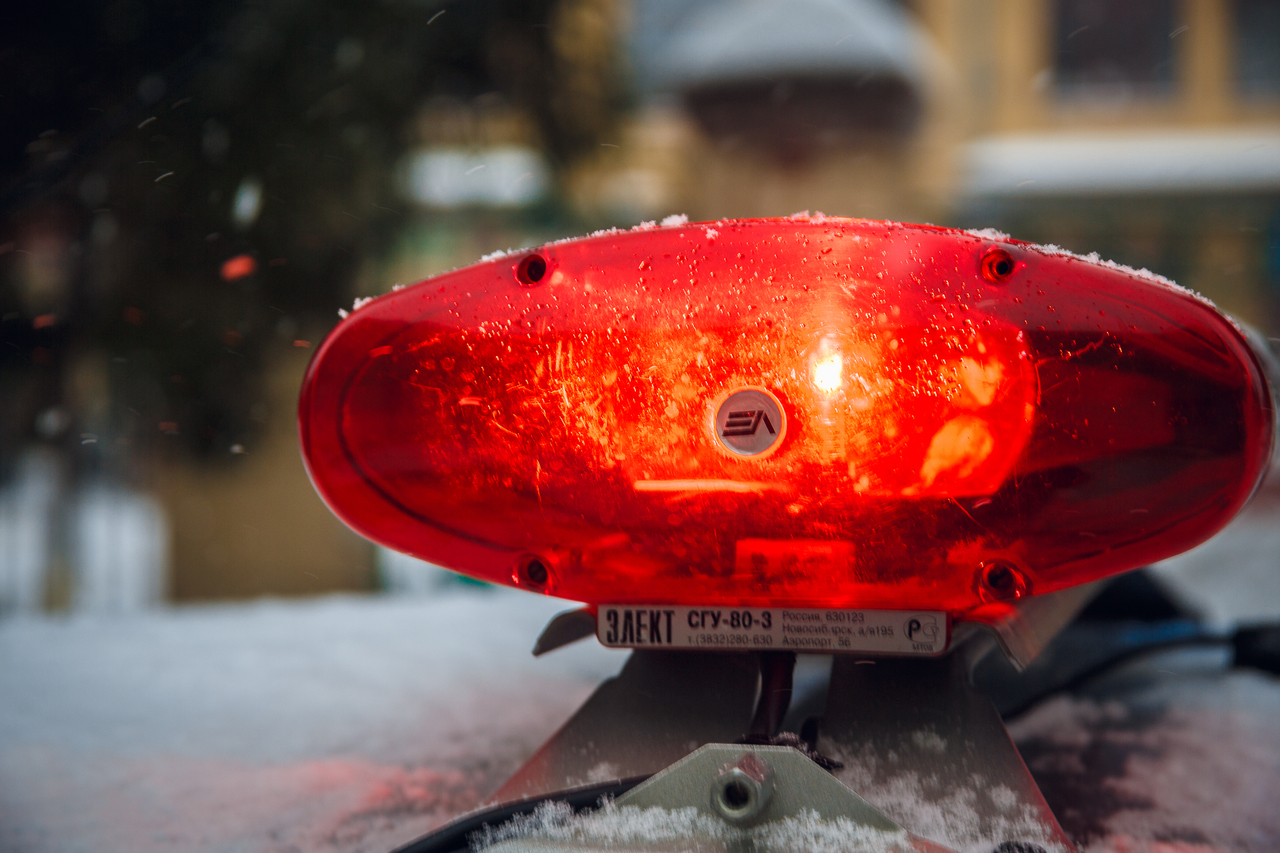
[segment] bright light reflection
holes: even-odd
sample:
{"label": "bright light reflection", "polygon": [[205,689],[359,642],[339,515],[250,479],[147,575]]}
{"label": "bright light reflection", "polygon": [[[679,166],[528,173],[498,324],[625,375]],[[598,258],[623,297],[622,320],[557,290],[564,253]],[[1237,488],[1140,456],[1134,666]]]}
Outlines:
{"label": "bright light reflection", "polygon": [[792,491],[792,486],[786,483],[750,481],[741,481],[718,479],[683,479],[681,480],[641,480],[633,482],[633,487],[636,491],[647,492],[720,492],[755,493],[769,491]]}
{"label": "bright light reflection", "polygon": [[840,388],[842,381],[842,359],[839,353],[831,353],[821,357],[815,361],[813,368],[813,384],[817,389],[826,394],[833,394]]}

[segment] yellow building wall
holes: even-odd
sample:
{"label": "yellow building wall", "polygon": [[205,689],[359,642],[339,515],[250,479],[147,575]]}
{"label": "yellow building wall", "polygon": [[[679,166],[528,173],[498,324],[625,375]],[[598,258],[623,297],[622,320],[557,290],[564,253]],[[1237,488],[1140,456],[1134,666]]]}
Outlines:
{"label": "yellow building wall", "polygon": [[269,385],[267,425],[258,443],[245,446],[245,453],[218,465],[189,463],[164,466],[156,488],[169,519],[171,540],[170,598],[182,601],[371,590],[375,585],[372,545],[345,527],[326,507],[311,486],[300,458],[296,424],[297,394],[311,349],[284,350],[267,373]]}

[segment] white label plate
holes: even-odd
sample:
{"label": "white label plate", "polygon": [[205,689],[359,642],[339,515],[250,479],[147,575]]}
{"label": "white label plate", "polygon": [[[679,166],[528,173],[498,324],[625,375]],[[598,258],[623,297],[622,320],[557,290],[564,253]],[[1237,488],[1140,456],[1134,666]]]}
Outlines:
{"label": "white label plate", "polygon": [[725,650],[785,650],[799,652],[857,652],[936,656],[947,649],[947,615],[936,611],[702,607],[659,605],[599,605],[597,619],[597,637],[604,646],[618,648],[720,649]]}

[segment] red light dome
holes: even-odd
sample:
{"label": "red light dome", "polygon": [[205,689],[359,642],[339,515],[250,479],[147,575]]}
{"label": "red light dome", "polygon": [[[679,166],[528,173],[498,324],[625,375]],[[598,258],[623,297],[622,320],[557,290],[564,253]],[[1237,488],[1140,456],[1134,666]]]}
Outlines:
{"label": "red light dome", "polygon": [[931,608],[961,615],[985,602],[1087,582],[1178,553],[1213,535],[1242,507],[1260,480],[1271,448],[1273,405],[1258,363],[1238,330],[1203,300],[1153,277],[1011,241],[937,228],[845,219],[740,220],[606,233],[473,265],[376,299],[343,321],[316,352],[299,401],[302,445],[311,480],[336,514],[374,541],[474,576],[582,601],[834,608]]}

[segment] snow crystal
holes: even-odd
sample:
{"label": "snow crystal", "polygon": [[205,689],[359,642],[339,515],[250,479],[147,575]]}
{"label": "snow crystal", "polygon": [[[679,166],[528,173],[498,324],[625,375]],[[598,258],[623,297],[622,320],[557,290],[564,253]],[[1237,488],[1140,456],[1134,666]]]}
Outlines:
{"label": "snow crystal", "polygon": [[704,232],[708,240],[713,240],[718,237],[720,232],[716,229],[711,227],[707,227]]}
{"label": "snow crystal", "polygon": [[500,259],[509,255],[513,254],[517,251],[509,248],[505,250],[497,250],[484,255],[479,259],[478,264]]}
{"label": "snow crystal", "polygon": [[1028,248],[1048,255],[1063,256],[1072,258],[1140,277],[1154,282],[1184,290],[1171,280],[1144,268],[1137,269],[1108,260],[1104,260],[1096,251],[1083,255],[1053,244],[1028,244]]}
{"label": "snow crystal", "polygon": [[945,752],[947,747],[947,741],[932,730],[921,730],[912,733],[912,740],[919,748],[929,750],[940,754]]}
{"label": "snow crystal", "polygon": [[804,810],[799,815],[768,823],[752,829],[736,828],[693,807],[674,809],[621,806],[607,800],[599,810],[578,815],[565,803],[543,803],[531,815],[519,816],[499,827],[486,827],[472,836],[472,848],[478,851],[513,839],[533,839],[583,843],[606,847],[643,844],[651,845],[675,842],[686,844],[695,836],[728,843],[729,847],[743,846],[750,840],[758,853],[770,853],[802,849],[811,853],[904,853],[913,849],[906,831],[884,832],[859,825],[845,817],[825,821],[816,811]]}
{"label": "snow crystal", "polygon": [[892,851],[915,851],[906,831],[886,832],[859,825],[848,818],[840,817],[833,820],[824,820],[816,811],[802,810],[800,814],[761,826],[754,834],[757,850],[780,851],[804,850],[808,853],[876,853]]}
{"label": "snow crystal", "polygon": [[548,801],[538,805],[532,814],[525,815],[517,814],[505,823],[495,827],[486,825],[471,835],[469,841],[472,849],[478,851],[509,840],[543,834],[562,828],[574,818],[574,811],[566,802]]}
{"label": "snow crystal", "polygon": [[985,228],[981,229],[968,229],[964,233],[977,237],[981,239],[996,241],[1009,241],[1012,239],[1011,235],[993,228]]}
{"label": "snow crystal", "polygon": [[345,309],[339,308],[337,311],[339,317],[344,320],[350,316],[350,312],[346,311]]}
{"label": "snow crystal", "polygon": [[353,303],[353,312],[357,311],[367,304],[373,301],[376,297],[371,296],[369,297],[356,297]]}
{"label": "snow crystal", "polygon": [[[1046,255],[1066,257],[1100,266],[1130,275],[1168,288],[1188,296],[1216,310],[1214,303],[1202,294],[1180,285],[1168,278],[1144,268],[1138,269],[1103,258],[1097,253],[1080,254],[1053,244],[1025,244],[1026,248]],[[997,241],[1009,241],[1013,239],[1010,235],[993,228],[968,229],[964,233],[983,239]]]}
{"label": "snow crystal", "polygon": [[[888,775],[870,750],[852,753],[836,749],[833,756],[845,764],[845,769],[837,773],[838,778],[891,819],[911,832],[964,853],[988,853],[1003,841],[1013,838],[1033,841],[1052,853],[1068,853],[1051,838],[1049,830],[1039,820],[1035,808],[1028,803],[1020,809],[1011,808],[1006,791],[997,786],[984,789],[983,780],[975,779],[973,786],[945,792],[936,790],[936,780],[920,777],[915,771]],[[980,797],[988,797],[1002,814],[984,820],[979,809]]]}
{"label": "snow crystal", "polygon": [[1010,788],[1002,784],[997,784],[989,789],[988,795],[997,808],[1003,811],[1008,811],[1014,808],[1017,803],[1017,797],[1015,792]]}
{"label": "snow crystal", "polygon": [[1210,299],[1195,291],[1177,284],[1173,280],[1144,268],[1137,269],[1109,260],[1104,259],[1096,252],[1083,255],[1053,244],[1027,244],[1027,248],[1052,256],[1068,257],[1107,268],[1154,283],[1188,296],[1217,311],[1217,307]]}
{"label": "snow crystal", "polygon": [[606,761],[601,761],[589,769],[586,774],[586,782],[590,784],[609,782],[621,778],[626,775],[622,769],[616,765]]}
{"label": "snow crystal", "polygon": [[[599,238],[624,233],[625,229],[620,229],[616,227],[612,227],[605,229],[599,229],[586,235],[574,235],[557,239],[549,242],[545,245],[552,246],[574,243],[580,240],[590,238]],[[630,230],[645,230],[656,227],[655,222],[644,222],[634,227]]]}
{"label": "snow crystal", "polygon": [[532,837],[565,841],[589,841],[611,845],[625,843],[651,843],[687,838],[694,833],[727,840],[733,832],[723,821],[701,813],[694,807],[671,810],[656,808],[619,807],[606,800],[601,809],[575,816],[571,807],[561,802],[542,803],[531,815],[518,816],[496,828],[486,827],[472,836],[472,849],[480,850],[511,839]]}
{"label": "snow crystal", "polygon": [[[688,217],[683,214],[666,216],[660,223],[656,220],[645,220],[632,227],[630,231],[647,231],[656,229],[661,226],[665,227],[687,225]],[[604,237],[624,233],[626,229],[612,228],[596,230],[585,236],[572,236],[555,240],[547,245],[556,245],[575,242],[582,239]]]}

